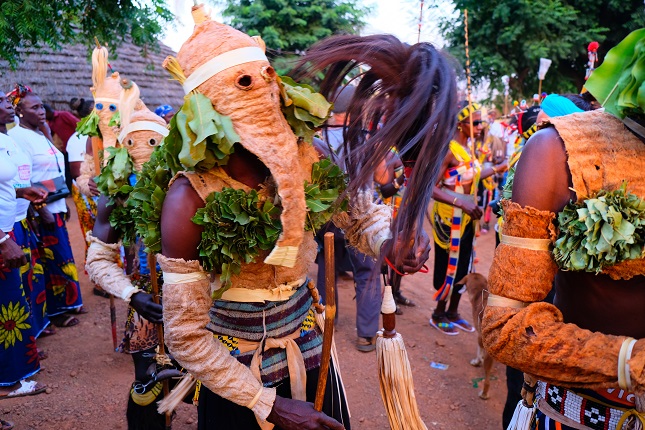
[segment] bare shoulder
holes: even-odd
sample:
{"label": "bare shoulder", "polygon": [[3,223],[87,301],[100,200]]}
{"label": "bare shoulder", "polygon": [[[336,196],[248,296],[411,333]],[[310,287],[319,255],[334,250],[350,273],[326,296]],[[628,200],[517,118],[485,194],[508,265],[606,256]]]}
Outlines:
{"label": "bare shoulder", "polygon": [[540,210],[559,212],[569,201],[573,197],[570,190],[571,184],[571,177],[567,162],[567,156],[563,141],[553,126],[539,131],[530,138],[525,147],[516,169],[513,187],[513,201],[523,206],[530,206]]}
{"label": "bare shoulder", "polygon": [[192,187],[187,179],[179,176],[170,186],[163,204],[161,219],[162,253],[167,257],[182,258],[188,260],[197,260],[199,256],[198,246],[200,242],[203,229],[191,220],[199,208],[203,207],[204,203]]}

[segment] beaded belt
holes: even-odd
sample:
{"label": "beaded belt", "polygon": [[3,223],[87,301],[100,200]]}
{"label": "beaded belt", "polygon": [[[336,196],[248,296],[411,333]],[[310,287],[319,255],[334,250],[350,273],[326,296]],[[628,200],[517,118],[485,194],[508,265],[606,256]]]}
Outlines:
{"label": "beaded belt", "polygon": [[[539,409],[548,416],[556,420],[554,414],[562,416],[579,425],[596,430],[619,430],[623,428],[623,424],[627,423],[631,416],[645,424],[645,415],[633,409],[625,409],[612,406],[576,393],[568,389],[539,381],[537,391],[537,397],[543,399],[538,405]],[[544,407],[545,402],[549,410]]]}

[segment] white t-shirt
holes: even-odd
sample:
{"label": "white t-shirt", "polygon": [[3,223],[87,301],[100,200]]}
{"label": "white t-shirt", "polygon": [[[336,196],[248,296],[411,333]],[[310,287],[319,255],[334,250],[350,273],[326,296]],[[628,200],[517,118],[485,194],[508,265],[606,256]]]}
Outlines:
{"label": "white t-shirt", "polygon": [[86,150],[87,136],[74,133],[67,141],[66,149],[68,154],[68,162],[83,162]]}
{"label": "white t-shirt", "polygon": [[12,231],[15,219],[16,203],[16,197],[14,188],[12,182],[17,173],[17,168],[10,158],[7,149],[0,149],[0,229],[5,233]]}
{"label": "white t-shirt", "polygon": [[[12,183],[14,188],[25,188],[31,186],[31,159],[18,145],[12,138],[0,132],[0,150],[7,152],[11,160],[17,168],[17,173],[13,179]],[[26,199],[18,198],[16,210],[15,223],[26,218],[30,202]]]}
{"label": "white t-shirt", "polygon": [[[64,156],[45,136],[28,129],[19,126],[12,128],[9,132],[9,136],[13,138],[23,151],[30,157],[32,166],[31,179],[32,183],[55,178],[59,176],[65,177],[65,173]],[[67,212],[65,199],[61,199],[47,204],[47,208],[53,214]]]}

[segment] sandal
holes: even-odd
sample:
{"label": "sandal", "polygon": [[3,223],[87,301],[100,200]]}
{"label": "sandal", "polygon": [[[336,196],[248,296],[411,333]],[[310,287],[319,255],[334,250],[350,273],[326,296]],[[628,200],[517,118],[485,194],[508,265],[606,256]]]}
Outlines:
{"label": "sandal", "polygon": [[28,396],[39,394],[45,391],[47,387],[43,384],[39,384],[38,382],[34,381],[21,380],[20,383],[21,387],[4,395],[0,394],[0,400],[4,399]]}
{"label": "sandal", "polygon": [[66,327],[71,327],[76,325],[80,323],[78,319],[72,315],[62,314],[64,315],[58,315],[50,317],[50,321],[57,327],[65,328]]}
{"label": "sandal", "polygon": [[446,316],[449,322],[451,322],[455,326],[460,329],[466,332],[474,332],[476,328],[472,326],[469,322],[462,318],[461,318],[459,314],[456,314],[452,315],[447,313]]}
{"label": "sandal", "polygon": [[356,348],[361,352],[370,352],[375,350],[376,348],[375,338],[373,337],[358,337],[358,338],[356,342]]}
{"label": "sandal", "polygon": [[0,419],[0,430],[11,430],[15,427],[14,426],[13,422],[11,422]]}
{"label": "sandal", "polygon": [[39,337],[44,337],[51,336],[56,334],[56,331],[52,326],[48,326],[48,327],[42,330]]}
{"label": "sandal", "polygon": [[48,354],[45,351],[38,349],[38,356],[40,361],[44,360],[48,358]]}
{"label": "sandal", "polygon": [[417,305],[411,300],[407,298],[399,291],[393,294],[396,303],[405,306],[413,307]]}
{"label": "sandal", "polygon": [[459,335],[459,331],[456,328],[454,324],[448,320],[444,313],[444,315],[433,315],[429,321],[430,325],[438,330],[444,334],[451,336]]}

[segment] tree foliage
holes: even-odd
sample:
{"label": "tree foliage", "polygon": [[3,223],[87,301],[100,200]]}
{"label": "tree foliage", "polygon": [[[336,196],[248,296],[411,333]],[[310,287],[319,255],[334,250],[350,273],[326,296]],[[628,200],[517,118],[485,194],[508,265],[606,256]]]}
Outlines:
{"label": "tree foliage", "polygon": [[231,26],[250,35],[260,35],[266,43],[268,52],[279,58],[274,64],[279,73],[284,74],[290,69],[294,55],[297,55],[319,40],[335,34],[356,34],[363,26],[365,17],[369,9],[360,5],[358,0],[224,0],[225,6],[222,14]]}
{"label": "tree foliage", "polygon": [[94,44],[94,35],[103,43],[108,43],[112,46],[117,45],[127,39],[146,50],[158,48],[157,38],[162,35],[165,24],[173,20],[174,16],[167,7],[165,0],[113,0],[109,1],[97,0],[1,0],[0,5],[0,57],[15,66],[21,57],[18,48],[40,47],[47,46],[59,50],[61,45],[69,43],[83,43],[89,46]]}
{"label": "tree foliage", "polygon": [[537,72],[540,57],[550,58],[553,62],[542,85],[543,92],[578,92],[583,85],[587,60],[587,45],[594,40],[600,42],[599,57],[601,61],[606,52],[632,31],[645,25],[645,14],[641,0],[454,0],[454,6],[460,14],[442,19],[441,28],[449,51],[465,65],[463,9],[468,9],[469,44],[472,76],[476,83],[488,78],[492,88],[502,89],[501,77],[505,75],[511,76],[510,85],[512,95],[516,97],[530,96],[538,90]]}

